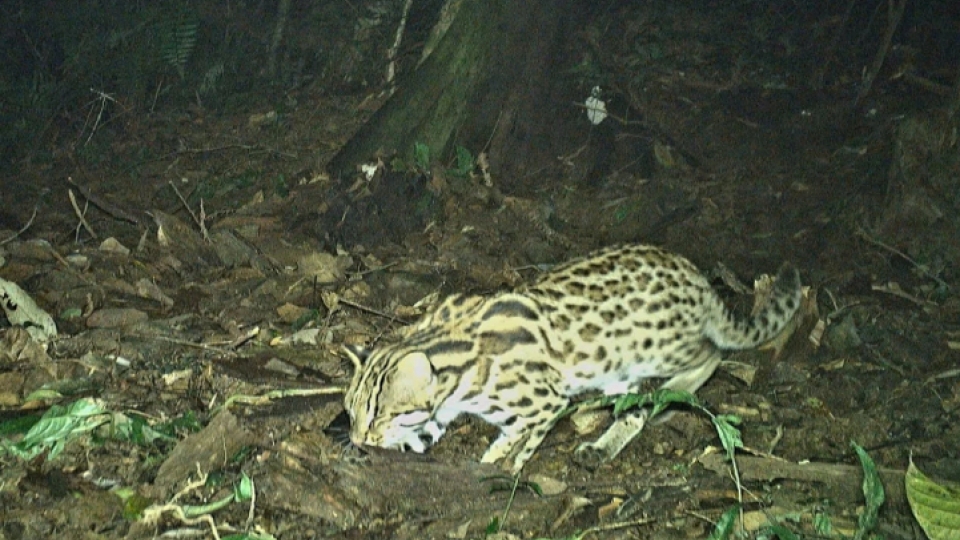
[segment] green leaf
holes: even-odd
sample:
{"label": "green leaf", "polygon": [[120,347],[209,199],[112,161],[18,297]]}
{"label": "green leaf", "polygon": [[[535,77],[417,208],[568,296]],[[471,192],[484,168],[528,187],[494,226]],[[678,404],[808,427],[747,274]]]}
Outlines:
{"label": "green leaf", "polygon": [[830,537],[833,532],[832,521],[829,515],[826,511],[816,511],[813,516],[813,525],[816,532],[820,535],[826,537]]}
{"label": "green leaf", "polygon": [[885,499],[883,487],[873,461],[864,449],[852,441],[852,446],[859,457],[864,474],[863,489],[865,500],[865,507],[858,520],[858,527],[853,540],[862,540],[876,527],[878,511]]}
{"label": "green leaf", "polygon": [[64,448],[67,443],[96,428],[110,419],[98,401],[91,399],[81,399],[67,406],[53,406],[43,416],[24,436],[22,440],[16,444],[3,447],[8,451],[24,460],[30,460],[43,453],[48,452],[47,459],[53,460]]}
{"label": "green leaf", "polygon": [[129,441],[140,446],[152,445],[157,440],[175,441],[176,438],[155,429],[149,425],[146,418],[138,415],[129,416],[122,413],[113,413],[112,421],[113,435],[116,439]]}
{"label": "green leaf", "polygon": [[771,525],[767,530],[769,534],[775,536],[781,540],[799,540],[796,534],[788,528],[781,525]]}
{"label": "green leaf", "polygon": [[500,525],[499,518],[495,516],[491,520],[487,525],[485,529],[485,534],[489,535],[497,533],[500,529]]}
{"label": "green leaf", "polygon": [[650,394],[635,394],[631,393],[612,397],[614,397],[614,415],[619,415],[624,411],[636,407],[643,407],[653,402]]}
{"label": "green leaf", "polygon": [[733,529],[740,509],[739,505],[735,505],[723,513],[708,538],[708,540],[726,540],[730,538],[733,532]]}
{"label": "green leaf", "polygon": [[5,421],[0,423],[0,436],[5,436],[17,434],[22,434],[28,432],[42,417],[38,414],[29,414],[24,416]]}
{"label": "green leaf", "polygon": [[726,452],[728,459],[733,459],[736,448],[744,448],[739,429],[733,426],[729,421],[732,417],[729,415],[723,415],[714,417],[713,421],[722,445]]}
{"label": "green leaf", "polygon": [[543,497],[543,491],[541,487],[538,483],[530,481],[520,482],[520,487],[525,487],[531,491],[539,497]]}
{"label": "green leaf", "polygon": [[692,393],[684,391],[679,391],[666,388],[660,388],[652,393],[653,408],[650,417],[654,417],[672,404],[677,403],[684,404],[698,408],[703,408]]}
{"label": "green leaf", "polygon": [[242,473],[241,480],[239,484],[235,487],[234,494],[235,500],[241,502],[250,500],[253,496],[255,488],[253,481],[246,473]]}
{"label": "green leaf", "polygon": [[938,484],[922,473],[914,464],[911,458],[905,477],[905,486],[908,502],[915,517],[927,535],[932,540],[955,540],[960,539],[960,489],[953,487]]}
{"label": "green leaf", "polygon": [[428,145],[420,142],[414,142],[414,165],[423,172],[430,171],[430,150]]}
{"label": "green leaf", "polygon": [[474,158],[469,150],[461,146],[456,146],[456,167],[453,172],[457,177],[467,177],[474,168]]}

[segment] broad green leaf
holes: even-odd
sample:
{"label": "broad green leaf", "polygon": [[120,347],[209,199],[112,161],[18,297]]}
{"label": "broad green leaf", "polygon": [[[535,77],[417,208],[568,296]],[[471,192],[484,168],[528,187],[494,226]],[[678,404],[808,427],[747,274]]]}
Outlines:
{"label": "broad green leaf", "polygon": [[905,477],[905,488],[910,507],[915,517],[927,535],[932,540],[960,540],[960,489],[938,484],[929,478],[916,468],[911,459]]}
{"label": "broad green leaf", "polygon": [[30,460],[48,450],[47,459],[54,459],[64,448],[67,443],[85,433],[94,430],[109,419],[100,403],[92,399],[82,399],[65,406],[53,406],[43,416],[24,436],[22,440],[16,444],[4,448],[21,459]]}

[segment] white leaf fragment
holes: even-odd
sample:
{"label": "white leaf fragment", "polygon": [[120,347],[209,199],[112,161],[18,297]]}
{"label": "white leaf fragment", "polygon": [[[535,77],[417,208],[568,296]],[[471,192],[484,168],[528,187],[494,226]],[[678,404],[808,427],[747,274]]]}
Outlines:
{"label": "white leaf fragment", "polygon": [[45,344],[57,335],[57,329],[53,317],[37,306],[34,300],[22,289],[15,283],[0,278],[0,304],[5,312],[7,318],[11,325],[23,326],[35,341]]}
{"label": "white leaf fragment", "polygon": [[594,125],[600,124],[607,116],[605,102],[600,99],[601,93],[600,87],[594,87],[591,92],[591,96],[586,99],[585,103],[588,119]]}

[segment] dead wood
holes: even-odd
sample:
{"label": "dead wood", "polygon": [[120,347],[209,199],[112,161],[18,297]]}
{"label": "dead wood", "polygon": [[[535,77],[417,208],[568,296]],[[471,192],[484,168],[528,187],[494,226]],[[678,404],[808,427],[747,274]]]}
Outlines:
{"label": "dead wood", "polygon": [[[747,456],[738,456],[737,460],[741,481],[746,482],[771,482],[789,480],[805,483],[818,484],[818,492],[830,493],[838,503],[852,507],[863,503],[864,496],[862,486],[863,470],[858,466],[828,463],[812,463],[800,464],[773,457]],[[904,488],[904,471],[880,468],[878,471],[889,503],[901,507],[907,504]],[[706,468],[726,476],[730,465],[721,454],[711,454],[698,459]]]}
{"label": "dead wood", "polygon": [[[342,537],[351,537],[361,515],[368,524],[373,516],[387,529],[398,523],[393,538],[446,538],[448,534],[468,523],[470,532],[479,535],[493,518],[499,518],[507,507],[510,494],[501,470],[495,466],[468,461],[452,463],[438,463],[420,455],[385,452],[371,454],[361,462],[339,460],[322,467],[316,472],[273,464],[258,484],[264,494],[261,504],[323,519],[343,530]],[[529,491],[521,488],[510,506],[508,521],[550,523],[560,514],[563,501],[562,497],[539,498]]]}

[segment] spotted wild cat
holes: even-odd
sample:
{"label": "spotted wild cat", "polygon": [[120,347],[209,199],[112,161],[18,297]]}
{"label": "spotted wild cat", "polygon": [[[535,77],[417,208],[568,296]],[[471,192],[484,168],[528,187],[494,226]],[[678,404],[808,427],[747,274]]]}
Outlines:
{"label": "spotted wild cat", "polygon": [[[643,379],[665,377],[664,387],[694,392],[712,375],[721,359],[721,351],[754,348],[780,333],[799,308],[801,292],[798,271],[788,263],[780,267],[770,298],[756,315],[738,319],[722,302],[701,272],[685,258],[650,245],[631,245],[604,249],[558,266],[524,289],[487,296],[452,295],[403,333],[401,341],[369,351],[347,349],[356,369],[344,401],[351,420],[350,439],[356,444],[422,452],[442,436],[450,422],[466,412],[497,426],[502,432],[481,457],[481,462],[494,462],[512,456],[511,471],[518,472],[537,449],[556,420],[556,416],[576,395],[595,390],[611,396],[638,390]],[[644,413],[620,415],[598,440],[579,445],[578,458],[591,463],[612,460],[643,429]]]}

